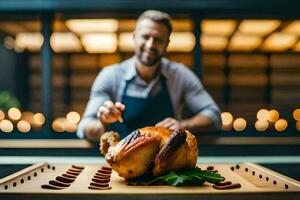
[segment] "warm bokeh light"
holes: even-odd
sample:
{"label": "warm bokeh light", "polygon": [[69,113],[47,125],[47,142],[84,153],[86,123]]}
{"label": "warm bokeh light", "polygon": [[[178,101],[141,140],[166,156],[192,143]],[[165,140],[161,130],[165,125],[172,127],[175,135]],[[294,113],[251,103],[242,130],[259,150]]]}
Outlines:
{"label": "warm bokeh light", "polygon": [[6,119],[5,119],[1,121],[0,122],[0,129],[2,132],[9,133],[13,131],[13,123],[10,121]]}
{"label": "warm bokeh light", "polygon": [[69,112],[66,116],[66,119],[70,122],[74,124],[77,124],[80,120],[80,114],[78,112],[72,111],[73,112]]}
{"label": "warm bokeh light", "polygon": [[13,108],[15,107],[11,108],[8,110],[8,114],[9,118],[15,121],[20,119],[21,117],[21,111],[17,108]]}
{"label": "warm bokeh light", "polygon": [[240,32],[244,34],[251,35],[264,36],[270,33],[280,26],[281,23],[280,20],[243,20],[240,24],[238,30]]}
{"label": "warm bokeh light", "polygon": [[202,33],[210,35],[216,35],[229,36],[234,30],[237,24],[238,23],[234,20],[203,20],[201,24],[201,27]]}
{"label": "warm bokeh light", "polygon": [[20,132],[25,133],[29,132],[31,128],[31,127],[30,123],[24,120],[20,120],[17,124],[17,128]]}
{"label": "warm bokeh light", "polygon": [[233,119],[233,115],[229,112],[223,112],[221,113],[222,125],[222,129],[225,130],[231,130],[232,128]]}
{"label": "warm bokeh light", "polygon": [[269,121],[274,123],[275,122],[279,119],[280,116],[278,111],[274,109],[273,109],[269,111],[268,115],[268,119]]}
{"label": "warm bokeh light", "polygon": [[170,36],[170,42],[168,46],[167,51],[172,52],[190,52],[194,49],[195,43],[195,37],[193,33],[191,32],[172,32]]}
{"label": "warm bokeh light", "polygon": [[261,45],[262,41],[262,38],[258,36],[253,36],[245,35],[238,33],[234,35],[233,36],[230,41],[228,48],[229,51],[251,51],[257,48]]}
{"label": "warm bokeh light", "polygon": [[300,20],[295,20],[292,22],[281,31],[283,32],[293,34],[295,34],[299,36],[300,34]]}
{"label": "warm bokeh light", "polygon": [[77,125],[72,123],[68,121],[64,124],[65,131],[69,133],[73,133],[76,132],[77,128]]}
{"label": "warm bokeh light", "polygon": [[257,116],[256,114],[258,120],[263,121],[269,120],[268,119],[269,111],[265,109],[261,109],[257,112]]}
{"label": "warm bokeh light", "polygon": [[34,121],[37,126],[42,126],[45,122],[45,116],[41,113],[36,113],[35,115],[34,113],[33,119],[34,117]]}
{"label": "warm bokeh light", "polygon": [[72,133],[76,132],[77,128],[77,125],[69,121],[65,118],[57,118],[53,121],[52,125],[52,129],[57,132],[67,132]]}
{"label": "warm bokeh light", "polygon": [[16,48],[21,49],[27,49],[31,51],[36,51],[40,50],[41,47],[43,43],[43,37],[41,33],[25,32],[23,33],[19,33],[16,35],[15,46]]}
{"label": "warm bokeh light", "polygon": [[81,44],[79,39],[74,33],[68,32],[64,32],[60,33],[56,32],[51,35],[50,42],[51,46],[54,51],[58,53],[61,52],[80,52],[82,49]]}
{"label": "warm bokeh light", "polygon": [[93,33],[89,34],[85,34],[81,36],[81,41],[85,49],[88,53],[114,53],[117,49],[117,35],[112,33]]}
{"label": "warm bokeh light", "polygon": [[121,51],[129,52],[133,52],[134,51],[134,47],[133,34],[132,32],[124,32],[119,34],[119,38],[118,42],[119,48]]}
{"label": "warm bokeh light", "polygon": [[240,131],[238,132],[245,130],[245,129],[247,125],[247,123],[245,119],[243,118],[236,118],[238,119],[234,120],[233,125],[233,127],[235,131]]}
{"label": "warm bokeh light", "polygon": [[1,109],[0,111],[0,121],[4,119],[5,119],[5,114]]}
{"label": "warm bokeh light", "polygon": [[300,109],[295,109],[293,112],[293,117],[296,121],[300,121]]}
{"label": "warm bokeh light", "polygon": [[256,130],[261,132],[267,130],[269,126],[269,121],[262,121],[258,120],[255,122],[255,126]]}
{"label": "warm bokeh light", "polygon": [[30,123],[31,125],[34,124],[34,117],[33,119],[34,114],[32,112],[26,111],[22,113],[21,120],[24,120]]}
{"label": "warm bokeh light", "polygon": [[286,129],[288,126],[288,124],[286,120],[284,119],[279,119],[279,120],[275,122],[275,130],[279,132],[281,132],[285,130],[286,130]]}
{"label": "warm bokeh light", "polygon": [[64,132],[65,129],[64,124],[66,120],[65,118],[56,118],[52,123],[52,129],[57,132]]}
{"label": "warm bokeh light", "polygon": [[207,51],[224,51],[224,50],[226,47],[228,42],[228,38],[227,37],[219,36],[212,36],[203,34],[201,37],[201,40],[202,50]]}
{"label": "warm bokeh light", "polygon": [[115,32],[118,30],[119,24],[118,20],[112,19],[69,19],[71,20],[66,20],[66,26],[73,32],[78,33],[76,34],[91,33],[110,32]]}
{"label": "warm bokeh light", "polygon": [[266,51],[283,51],[287,50],[293,46],[297,40],[297,36],[295,35],[283,33],[273,33],[264,41],[262,49]]}

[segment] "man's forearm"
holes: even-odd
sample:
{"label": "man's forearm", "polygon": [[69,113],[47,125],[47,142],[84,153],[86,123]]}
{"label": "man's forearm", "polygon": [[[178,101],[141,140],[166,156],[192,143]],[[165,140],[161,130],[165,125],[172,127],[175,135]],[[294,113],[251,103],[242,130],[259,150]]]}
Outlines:
{"label": "man's forearm", "polygon": [[99,140],[101,136],[105,131],[105,127],[102,125],[98,119],[94,119],[90,121],[87,124],[84,132],[87,139],[91,141],[99,141]]}

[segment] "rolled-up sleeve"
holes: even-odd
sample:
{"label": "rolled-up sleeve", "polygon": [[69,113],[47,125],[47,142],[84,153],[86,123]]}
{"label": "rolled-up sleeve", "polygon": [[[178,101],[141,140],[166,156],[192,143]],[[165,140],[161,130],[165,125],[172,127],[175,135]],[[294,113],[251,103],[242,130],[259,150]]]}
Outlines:
{"label": "rolled-up sleeve", "polygon": [[183,86],[184,94],[184,100],[186,103],[186,105],[189,109],[191,111],[195,114],[199,113],[197,114],[203,115],[213,120],[214,122],[215,127],[217,130],[221,128],[221,122],[220,109],[210,95],[205,89],[198,77],[188,69],[184,69],[183,71],[185,79],[182,81],[184,82]]}
{"label": "rolled-up sleeve", "polygon": [[[100,106],[107,100],[111,99],[111,90],[114,84],[112,74],[110,68],[104,68],[98,75],[95,80],[92,87],[91,92],[88,103],[87,104],[86,109],[81,121],[78,126],[77,132],[77,136],[80,138],[84,138],[85,136],[84,132],[87,125],[91,120],[96,119],[97,119],[97,113]],[[104,131],[104,127],[102,126],[103,127],[103,131]]]}

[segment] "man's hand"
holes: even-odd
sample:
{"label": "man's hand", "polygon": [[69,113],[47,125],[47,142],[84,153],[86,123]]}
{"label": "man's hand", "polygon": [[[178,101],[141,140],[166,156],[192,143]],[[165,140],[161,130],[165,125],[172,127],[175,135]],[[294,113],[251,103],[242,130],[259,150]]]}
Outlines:
{"label": "man's hand", "polygon": [[173,130],[177,129],[181,129],[185,128],[184,124],[181,122],[176,120],[176,119],[168,117],[156,124],[156,126],[168,128]]}
{"label": "man's hand", "polygon": [[121,122],[122,124],[123,120],[123,119],[121,115],[122,113],[125,109],[125,105],[119,102],[116,102],[115,104],[111,101],[109,100],[104,102],[103,106],[100,107],[97,114],[98,117],[102,123],[107,124],[113,123],[117,121]]}

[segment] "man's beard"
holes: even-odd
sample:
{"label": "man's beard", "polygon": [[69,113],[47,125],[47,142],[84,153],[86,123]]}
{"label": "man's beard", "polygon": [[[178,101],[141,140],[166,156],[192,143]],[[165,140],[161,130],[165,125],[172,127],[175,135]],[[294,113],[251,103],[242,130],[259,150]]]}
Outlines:
{"label": "man's beard", "polygon": [[140,62],[145,66],[146,66],[150,67],[155,65],[160,62],[160,61],[163,56],[164,55],[160,55],[156,53],[154,57],[151,59],[147,59],[146,56],[143,55],[143,52],[139,52],[137,56]]}

